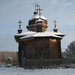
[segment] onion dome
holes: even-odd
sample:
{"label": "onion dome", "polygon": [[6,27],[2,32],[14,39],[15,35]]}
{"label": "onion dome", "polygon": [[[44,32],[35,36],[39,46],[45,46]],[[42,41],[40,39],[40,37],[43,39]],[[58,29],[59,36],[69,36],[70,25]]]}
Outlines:
{"label": "onion dome", "polygon": [[57,28],[52,30],[55,32],[58,32],[58,29]]}
{"label": "onion dome", "polygon": [[43,9],[40,9],[40,5],[34,5],[37,6],[37,9],[35,9],[34,13],[32,17],[33,18],[30,18],[28,22],[28,26],[26,26],[27,30],[31,31],[42,32],[46,31],[48,26],[47,25],[47,19],[45,17],[41,16],[41,12],[39,12]]}
{"label": "onion dome", "polygon": [[34,11],[35,16],[37,14],[39,13],[36,11]]}
{"label": "onion dome", "polygon": [[18,31],[17,29],[18,33],[22,33],[22,29],[18,29]]}
{"label": "onion dome", "polygon": [[40,15],[39,15],[37,11],[35,11],[34,14],[30,20],[29,19],[28,25],[32,25],[36,24],[36,22],[39,18],[44,21],[44,22],[47,26],[47,19],[44,17]]}

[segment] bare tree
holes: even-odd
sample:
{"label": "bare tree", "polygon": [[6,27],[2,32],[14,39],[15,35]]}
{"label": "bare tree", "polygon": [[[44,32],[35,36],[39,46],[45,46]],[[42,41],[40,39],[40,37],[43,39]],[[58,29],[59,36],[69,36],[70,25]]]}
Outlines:
{"label": "bare tree", "polygon": [[11,64],[12,60],[12,58],[11,57],[7,57],[7,64]]}

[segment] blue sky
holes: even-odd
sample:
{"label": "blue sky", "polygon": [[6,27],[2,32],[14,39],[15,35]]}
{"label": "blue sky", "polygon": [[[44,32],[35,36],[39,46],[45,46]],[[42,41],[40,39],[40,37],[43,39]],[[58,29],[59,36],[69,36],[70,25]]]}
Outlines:
{"label": "blue sky", "polygon": [[64,51],[70,43],[70,42],[75,41],[75,0],[0,0],[0,51],[18,51],[18,45],[15,41],[14,36],[17,32],[18,26],[20,24],[16,23],[20,20],[23,22],[22,25],[23,32],[26,32],[27,31],[26,26],[28,25],[28,21],[33,15],[33,13],[35,9],[35,3],[37,3],[41,5],[41,8],[44,10],[40,13],[42,13],[42,16],[46,17],[48,21],[48,31],[53,31],[54,26],[53,21],[56,20],[57,20],[58,24],[57,22],[57,27],[59,32],[64,33],[67,35],[62,39],[61,44],[62,51]]}

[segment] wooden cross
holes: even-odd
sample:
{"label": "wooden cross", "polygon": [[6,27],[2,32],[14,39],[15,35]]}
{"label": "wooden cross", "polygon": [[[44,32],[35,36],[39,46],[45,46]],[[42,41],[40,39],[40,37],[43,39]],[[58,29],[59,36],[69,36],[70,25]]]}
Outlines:
{"label": "wooden cross", "polygon": [[20,19],[18,23],[19,23],[19,27],[21,30],[21,23],[22,23]]}
{"label": "wooden cross", "polygon": [[40,5],[36,4],[35,5],[35,10],[38,11],[39,11],[39,15],[41,15],[41,10],[42,10],[44,9],[40,9]]}
{"label": "wooden cross", "polygon": [[39,6],[38,4],[35,4],[35,8],[36,12]]}
{"label": "wooden cross", "polygon": [[40,9],[40,5],[39,4],[39,9],[36,9],[39,11],[39,15],[41,15],[41,10],[42,10],[44,9]]}
{"label": "wooden cross", "polygon": [[55,23],[54,27],[56,28],[56,25],[57,21],[56,20],[52,23]]}

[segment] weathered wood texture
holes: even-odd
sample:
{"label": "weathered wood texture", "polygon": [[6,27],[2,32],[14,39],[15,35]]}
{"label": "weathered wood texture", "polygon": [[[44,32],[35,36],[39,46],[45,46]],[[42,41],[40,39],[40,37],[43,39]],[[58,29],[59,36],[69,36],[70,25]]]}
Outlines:
{"label": "weathered wood texture", "polygon": [[50,58],[54,59],[58,59],[61,58],[61,45],[59,44],[61,44],[59,39],[51,39],[49,40],[50,44],[49,42],[50,50]]}
{"label": "weathered wood texture", "polygon": [[[60,39],[55,39],[55,38],[43,38],[41,37],[41,38],[34,38],[35,39],[27,40],[27,41],[21,41],[19,42],[19,62],[20,62],[20,66],[22,67],[22,66],[24,66],[24,63],[26,63],[24,62],[24,59],[30,59],[31,60],[31,59],[36,59],[37,61],[38,59],[60,59],[61,58],[61,42],[60,42]],[[23,61],[24,63],[22,63]]]}

